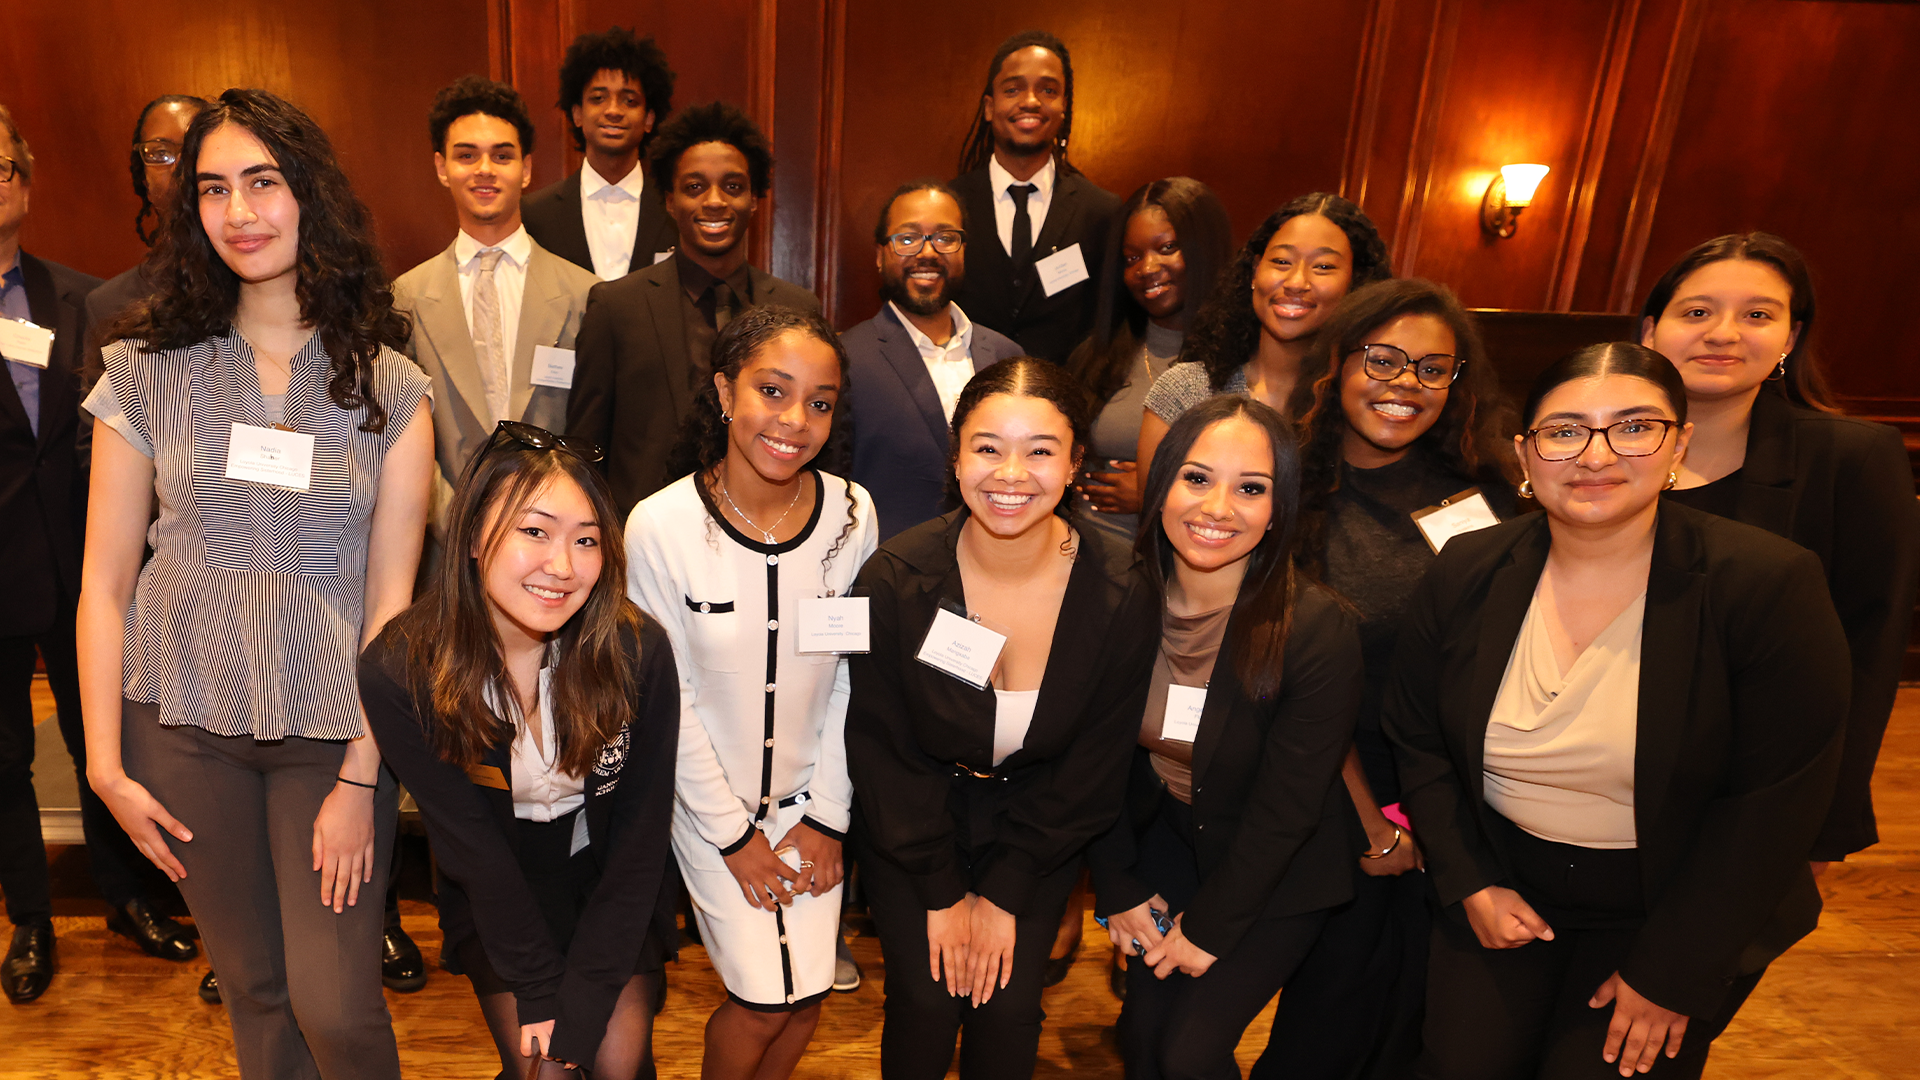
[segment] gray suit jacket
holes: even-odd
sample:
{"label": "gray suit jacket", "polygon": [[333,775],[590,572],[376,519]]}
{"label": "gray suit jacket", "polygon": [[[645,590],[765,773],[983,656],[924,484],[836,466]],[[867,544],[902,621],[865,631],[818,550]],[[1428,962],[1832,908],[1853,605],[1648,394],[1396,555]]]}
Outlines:
{"label": "gray suit jacket", "polygon": [[[452,244],[447,249],[399,277],[394,284],[395,306],[411,319],[415,330],[405,351],[432,379],[434,390],[433,418],[438,469],[433,518],[435,534],[441,532],[442,513],[463,468],[493,433],[486,412],[484,384],[479,370],[461,296]],[[569,391],[530,384],[535,346],[573,349],[590,288],[600,279],[535,244],[529,258],[512,361],[512,417],[557,432],[563,432]]]}

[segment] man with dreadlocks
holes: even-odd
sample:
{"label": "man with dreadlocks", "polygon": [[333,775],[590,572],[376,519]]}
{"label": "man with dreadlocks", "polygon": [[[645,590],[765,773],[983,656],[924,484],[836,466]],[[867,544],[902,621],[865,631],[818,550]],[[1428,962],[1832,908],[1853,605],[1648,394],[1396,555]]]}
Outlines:
{"label": "man with dreadlocks", "polygon": [[967,278],[954,297],[976,321],[1014,339],[1029,354],[1062,364],[1090,327],[1095,292],[1089,269],[1101,265],[1109,220],[1120,201],[1093,183],[1068,161],[1068,141],[1072,126],[1074,79],[1068,48],[1050,33],[1027,30],[1001,44],[990,63],[978,113],[962,153],[959,176],[952,183],[977,229],[995,228],[973,244]]}

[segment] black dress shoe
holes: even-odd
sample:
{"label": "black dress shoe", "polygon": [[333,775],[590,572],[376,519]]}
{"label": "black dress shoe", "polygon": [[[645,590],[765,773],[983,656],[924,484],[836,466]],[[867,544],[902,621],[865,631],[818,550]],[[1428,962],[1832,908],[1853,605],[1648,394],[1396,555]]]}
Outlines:
{"label": "black dress shoe", "polygon": [[382,982],[388,988],[399,992],[410,993],[420,990],[427,982],[426,968],[420,949],[398,925],[384,929],[382,943]]}
{"label": "black dress shoe", "polygon": [[5,995],[14,1005],[33,1001],[45,993],[55,969],[54,936],[51,923],[15,926],[4,962],[0,967],[0,983],[4,984]]}
{"label": "black dress shoe", "polygon": [[170,918],[156,913],[143,898],[135,898],[113,911],[105,922],[109,930],[131,940],[150,956],[174,962],[183,962],[198,956],[199,949],[184,927]]}
{"label": "black dress shoe", "polygon": [[210,970],[200,982],[197,993],[200,999],[207,1004],[221,1004],[222,998],[217,976],[214,971]]}
{"label": "black dress shoe", "polygon": [[1071,970],[1080,949],[1081,942],[1077,939],[1067,953],[1061,957],[1049,958],[1043,970],[1043,987],[1050,988],[1065,980]]}

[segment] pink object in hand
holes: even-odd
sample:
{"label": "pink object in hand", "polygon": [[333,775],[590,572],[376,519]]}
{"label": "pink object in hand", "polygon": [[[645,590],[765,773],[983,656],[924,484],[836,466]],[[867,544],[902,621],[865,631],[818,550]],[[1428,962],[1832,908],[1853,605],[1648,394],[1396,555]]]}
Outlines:
{"label": "pink object in hand", "polygon": [[1381,808],[1382,814],[1391,822],[1403,829],[1411,831],[1411,825],[1401,808],[1401,803],[1395,803]]}

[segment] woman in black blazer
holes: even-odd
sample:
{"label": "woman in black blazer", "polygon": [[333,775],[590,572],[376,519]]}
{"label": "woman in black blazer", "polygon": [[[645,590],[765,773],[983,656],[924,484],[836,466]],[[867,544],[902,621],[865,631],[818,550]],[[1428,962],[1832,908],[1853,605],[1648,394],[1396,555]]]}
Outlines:
{"label": "woman in black blazer", "polygon": [[[895,536],[866,563],[854,587],[869,603],[871,651],[849,657],[852,688],[846,725],[848,763],[856,794],[855,834],[862,877],[888,968],[880,1072],[889,1080],[944,1077],[963,1024],[960,1075],[969,1080],[1020,1080],[1033,1072],[1040,1029],[1042,971],[1084,849],[1117,815],[1155,641],[1155,602],[1132,554],[1097,531],[1072,528],[1064,498],[1085,448],[1085,396],[1066,373],[1045,361],[1017,357],[977,373],[956,403],[952,439],[960,509]],[[969,626],[995,631],[1006,641],[970,644],[986,660],[970,669],[951,660],[970,646],[959,635]]]}
{"label": "woman in black blazer", "polygon": [[449,507],[448,551],[472,554],[444,559],[423,598],[391,622],[360,658],[361,700],[386,762],[418,802],[436,856],[444,958],[471,979],[507,1076],[526,1076],[537,1054],[542,1077],[577,1076],[560,1064],[590,1066],[595,1077],[652,1076],[650,1027],[675,933],[671,897],[664,897],[680,701],[672,650],[663,632],[628,602],[618,513],[597,470],[598,450],[510,420],[470,463]]}
{"label": "woman in black blazer", "polygon": [[1451,540],[1414,595],[1398,647],[1385,720],[1399,759],[1404,804],[1425,845],[1427,868],[1445,912],[1434,931],[1421,1077],[1501,1077],[1700,1076],[1709,1048],[1775,957],[1815,927],[1821,903],[1806,858],[1834,786],[1849,682],[1845,639],[1814,556],[1765,532],[1659,500],[1687,452],[1686,391],[1673,367],[1642,346],[1608,343],[1572,355],[1542,373],[1522,414],[1529,430],[1516,440],[1530,493],[1545,511]]}
{"label": "woman in black blazer", "polygon": [[1148,476],[1139,549],[1166,599],[1161,644],[1134,750],[1124,815],[1089,853],[1098,904],[1115,946],[1132,960],[1118,1033],[1129,1080],[1166,1076],[1239,1080],[1233,1052],[1244,1030],[1308,953],[1330,909],[1352,897],[1351,862],[1364,843],[1351,803],[1337,781],[1351,743],[1360,694],[1362,656],[1353,617],[1322,587],[1295,576],[1291,559],[1299,499],[1299,460],[1290,429],[1276,411],[1251,399],[1222,395],[1193,406],[1171,426]]}
{"label": "woman in black blazer", "polygon": [[1822,864],[1872,846],[1878,838],[1869,785],[1900,677],[1920,581],[1920,514],[1911,462],[1898,430],[1844,415],[1835,403],[1813,347],[1815,306],[1812,278],[1799,250],[1778,236],[1757,232],[1718,237],[1685,253],[1654,286],[1643,308],[1642,343],[1666,356],[1682,374],[1695,430],[1692,446],[1668,500],[1738,520],[1792,540],[1819,556],[1851,649],[1852,690],[1839,783],[1811,858]]}

